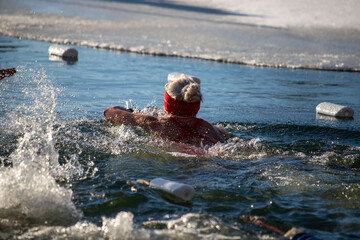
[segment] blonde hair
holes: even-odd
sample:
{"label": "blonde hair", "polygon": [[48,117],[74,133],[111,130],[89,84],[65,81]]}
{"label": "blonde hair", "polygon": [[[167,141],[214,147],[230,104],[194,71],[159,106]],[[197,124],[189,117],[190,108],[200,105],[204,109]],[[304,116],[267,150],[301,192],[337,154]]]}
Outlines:
{"label": "blonde hair", "polygon": [[185,102],[192,103],[198,102],[202,100],[202,95],[200,91],[200,79],[182,74],[181,74],[179,78],[172,81],[169,81],[165,86],[165,88],[167,92],[170,97],[176,100]]}

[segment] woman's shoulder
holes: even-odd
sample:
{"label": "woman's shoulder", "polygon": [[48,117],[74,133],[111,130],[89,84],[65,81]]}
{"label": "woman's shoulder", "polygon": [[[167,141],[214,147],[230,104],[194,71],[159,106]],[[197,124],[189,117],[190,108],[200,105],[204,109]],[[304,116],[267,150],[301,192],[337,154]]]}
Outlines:
{"label": "woman's shoulder", "polygon": [[202,119],[201,120],[200,129],[203,129],[207,134],[211,134],[214,137],[218,138],[219,141],[223,141],[227,139],[228,138],[227,135],[228,135],[224,129],[220,127],[214,125]]}
{"label": "woman's shoulder", "polygon": [[198,119],[198,123],[200,127],[204,127],[212,129],[215,127],[214,125],[203,119],[199,118]]}

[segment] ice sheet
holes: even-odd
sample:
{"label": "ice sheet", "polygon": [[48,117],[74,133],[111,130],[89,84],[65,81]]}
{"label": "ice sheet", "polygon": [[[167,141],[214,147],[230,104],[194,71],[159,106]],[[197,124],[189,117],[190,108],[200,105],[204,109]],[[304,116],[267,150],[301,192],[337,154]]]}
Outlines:
{"label": "ice sheet", "polygon": [[[195,0],[197,1],[182,0],[181,2],[189,4],[194,3],[204,6],[212,7],[233,13],[228,17],[235,21],[239,22],[270,26],[275,27],[282,27],[289,28],[300,27],[315,28],[319,27],[332,28],[344,28],[360,30],[360,19],[358,16],[360,9],[360,2],[356,0],[350,0],[345,2],[336,0],[320,0],[316,1],[306,0],[291,1],[283,0],[223,0]],[[247,14],[243,18],[241,14]]]}
{"label": "ice sheet", "polygon": [[103,1],[81,0],[75,2],[67,0],[56,2],[45,0],[34,0],[23,2],[15,0],[8,4],[1,0],[0,33],[9,36],[66,44],[73,44],[108,49],[155,55],[188,57],[232,63],[260,66],[315,69],[323,70],[360,71],[360,25],[357,16],[360,4],[356,1],[348,1],[346,5],[336,1],[319,1],[312,3],[306,0],[289,3],[280,0],[264,1],[212,1],[207,3],[201,0],[195,2],[185,1]]}

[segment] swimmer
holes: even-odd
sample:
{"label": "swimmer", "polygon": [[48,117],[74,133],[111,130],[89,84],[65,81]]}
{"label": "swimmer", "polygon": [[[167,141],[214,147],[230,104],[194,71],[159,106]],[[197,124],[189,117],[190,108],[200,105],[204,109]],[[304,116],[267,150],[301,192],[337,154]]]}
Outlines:
{"label": "swimmer", "polygon": [[117,125],[138,126],[154,137],[180,143],[189,144],[198,147],[212,146],[218,142],[222,142],[226,140],[226,132],[204,120],[196,117],[199,110],[202,99],[202,95],[200,91],[200,79],[182,74],[177,79],[170,81],[165,85],[164,102],[164,108],[167,115],[161,118],[157,118],[149,115],[132,113],[132,111],[119,106],[108,107],[103,113],[106,120]]}

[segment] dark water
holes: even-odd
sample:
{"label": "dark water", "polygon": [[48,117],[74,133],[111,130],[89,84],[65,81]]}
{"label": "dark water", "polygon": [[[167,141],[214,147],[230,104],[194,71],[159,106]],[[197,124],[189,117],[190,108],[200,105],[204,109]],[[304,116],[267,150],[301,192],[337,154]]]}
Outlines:
{"label": "dark water", "polygon": [[[50,44],[0,37],[0,68],[16,67],[18,71],[15,76],[3,79],[0,83],[0,158],[12,160],[13,167],[0,167],[0,238],[45,238],[169,239],[281,239],[280,235],[271,230],[241,221],[240,216],[257,216],[263,221],[284,231],[296,226],[322,239],[358,239],[360,232],[360,187],[359,182],[360,154],[359,93],[360,79],[357,73],[258,68],[189,59],[157,57],[129,54],[78,47],[79,57],[77,62],[50,61],[47,51]],[[137,129],[112,126],[103,120],[102,111],[110,105],[132,106],[139,111],[150,113],[149,107],[162,107],[162,96],[168,72],[183,72],[199,77],[202,81],[202,91],[205,97],[199,116],[226,129],[232,136],[227,142],[210,148],[204,157],[186,156],[166,144],[150,138]],[[154,189],[139,187],[133,191],[126,180],[149,179],[160,177],[193,185],[197,194],[191,203],[184,204]],[[323,100],[353,107],[355,114],[353,120],[341,120],[316,116],[314,107]]]}

